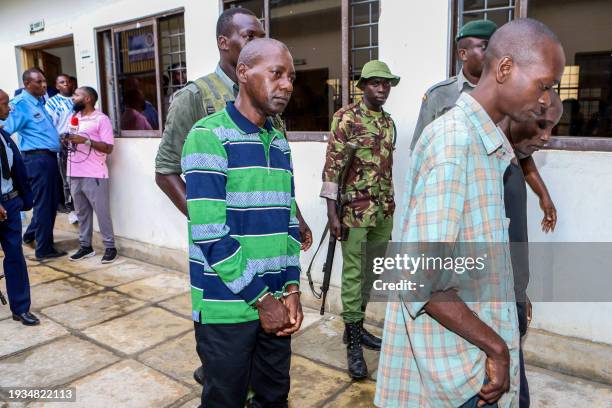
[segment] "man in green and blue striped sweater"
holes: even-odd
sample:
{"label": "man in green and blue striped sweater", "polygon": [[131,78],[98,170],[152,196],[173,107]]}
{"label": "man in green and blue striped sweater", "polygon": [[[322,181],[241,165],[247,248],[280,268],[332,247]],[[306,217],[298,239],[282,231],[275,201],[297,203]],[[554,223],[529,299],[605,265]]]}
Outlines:
{"label": "man in green and blue striped sweater", "polygon": [[299,261],[300,237],[296,211],[292,164],[289,146],[282,132],[273,128],[267,117],[282,113],[292,93],[295,74],[292,57],[284,44],[272,39],[257,39],[249,43],[241,52],[237,68],[240,90],[235,103],[229,102],[226,108],[197,122],[189,133],[183,149],[182,167],[186,182],[190,245],[189,254],[197,350],[204,367],[204,385],[202,393],[202,407],[243,408],[249,386],[254,390],[253,406],[287,406],[291,350],[290,335],[299,330],[303,317],[299,295],[300,265]]}

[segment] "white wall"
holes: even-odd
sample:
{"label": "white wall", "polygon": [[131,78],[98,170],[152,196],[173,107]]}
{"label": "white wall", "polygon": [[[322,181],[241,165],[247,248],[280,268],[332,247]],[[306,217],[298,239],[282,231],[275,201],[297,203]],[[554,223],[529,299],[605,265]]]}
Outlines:
{"label": "white wall", "polygon": [[[608,214],[612,200],[612,185],[609,181],[612,176],[612,153],[592,152],[543,151],[534,155],[540,172],[547,185],[558,212],[558,222],[555,232],[551,234],[544,234],[539,226],[542,216],[537,197],[530,192],[528,201],[529,239],[533,242],[612,242],[612,217]],[[612,313],[612,303],[538,303],[534,305],[534,315],[533,326],[561,334],[612,344],[612,325],[609,320]],[[601,283],[609,286],[611,281]]]}
{"label": "white wall", "polygon": [[385,108],[392,116],[396,124],[398,135],[394,159],[394,181],[397,206],[393,236],[399,236],[398,223],[401,212],[406,173],[409,167],[410,144],[418,116],[422,97],[429,87],[446,78],[449,29],[449,0],[437,0],[413,2],[407,2],[399,0],[382,0],[379,27],[379,58],[388,64],[393,73],[401,77],[400,84],[392,90]]}

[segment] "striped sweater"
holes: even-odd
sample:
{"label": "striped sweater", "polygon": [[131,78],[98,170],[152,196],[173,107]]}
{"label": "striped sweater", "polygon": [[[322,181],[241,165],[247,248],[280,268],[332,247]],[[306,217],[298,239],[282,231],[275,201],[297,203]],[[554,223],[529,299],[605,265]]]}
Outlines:
{"label": "striped sweater", "polygon": [[288,284],[299,284],[300,270],[299,258],[300,240],[294,195],[293,171],[289,145],[281,132],[273,128],[268,120],[262,130],[250,122],[229,102],[226,109],[206,117],[195,124],[185,142],[181,163],[186,182],[189,223],[189,253],[193,319],[204,324],[246,322],[258,319],[258,311],[251,306],[267,290],[279,297]]}

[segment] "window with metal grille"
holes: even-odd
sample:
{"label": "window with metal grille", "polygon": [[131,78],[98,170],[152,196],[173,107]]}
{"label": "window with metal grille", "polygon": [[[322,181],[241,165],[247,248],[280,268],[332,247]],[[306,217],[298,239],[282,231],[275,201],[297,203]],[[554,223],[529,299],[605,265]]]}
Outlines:
{"label": "window with metal grille", "polygon": [[456,75],[462,67],[457,57],[454,39],[456,35],[463,26],[471,21],[480,20],[490,20],[496,23],[498,27],[520,15],[520,0],[456,0],[454,3],[454,24],[451,31],[450,56],[451,65],[449,70],[451,75]]}
{"label": "window with metal grille", "polygon": [[378,58],[378,23],[380,11],[380,0],[223,0],[224,8],[245,7],[261,17],[262,24],[268,35],[286,43],[292,53],[297,74],[292,100],[283,115],[287,128],[299,140],[316,140],[323,139],[330,126],[333,114],[344,105],[359,99],[361,93],[356,84],[364,64],[369,60]]}
{"label": "window with metal grille", "polygon": [[362,95],[361,91],[356,85],[359,79],[363,67],[369,60],[378,59],[378,24],[380,13],[380,0],[351,0],[350,5],[350,31],[351,49],[350,76],[351,80],[350,89],[350,101],[354,102],[360,99]]}
{"label": "window with metal grille", "polygon": [[[529,17],[541,21],[556,33],[564,47],[566,55],[566,65],[561,82],[557,89],[563,102],[564,111],[558,126],[553,130],[553,134],[564,137],[555,137],[548,143],[549,148],[577,150],[599,150],[612,151],[612,50],[612,27],[609,23],[609,16],[612,11],[612,3],[598,0],[454,0],[453,9],[452,40],[463,24],[476,19],[490,19],[496,22],[499,26],[514,18]],[[451,40],[449,48],[451,64],[450,74],[454,75],[460,69],[456,63],[455,42]]]}
{"label": "window with metal grille", "polygon": [[159,19],[160,48],[163,94],[162,109],[164,121],[170,104],[171,96],[185,85],[187,81],[186,72],[185,38],[184,27],[184,16],[181,14]]}
{"label": "window with metal grille", "polygon": [[557,35],[565,51],[566,64],[561,81],[557,89],[563,103],[564,111],[558,126],[553,130],[554,134],[561,137],[553,138],[549,144],[551,148],[578,150],[601,150],[612,151],[612,27],[609,16],[612,12],[612,3],[608,1],[592,0],[569,1],[543,0],[529,0],[528,16],[543,22]]}
{"label": "window with metal grille", "polygon": [[103,111],[112,119],[117,135],[129,137],[155,137],[161,135],[171,95],[186,83],[184,21],[182,12],[174,12],[97,30],[102,105]]}

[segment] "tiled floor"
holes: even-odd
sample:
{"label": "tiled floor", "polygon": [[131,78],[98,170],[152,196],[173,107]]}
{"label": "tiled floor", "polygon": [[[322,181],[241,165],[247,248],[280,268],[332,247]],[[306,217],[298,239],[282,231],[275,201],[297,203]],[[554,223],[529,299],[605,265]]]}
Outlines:
{"label": "tiled floor", "polygon": [[[32,251],[27,248],[34,312],[42,319],[39,327],[25,327],[11,319],[7,307],[0,307],[0,387],[76,387],[77,403],[30,403],[29,407],[181,407],[190,408],[197,407],[200,388],[192,378],[192,373],[199,363],[195,350],[192,324],[189,317],[188,275],[123,257],[113,265],[101,265],[98,256],[79,263],[69,262],[66,258],[44,263],[36,262],[32,257]],[[367,351],[366,358],[372,376],[368,381],[352,383],[345,372],[345,350],[341,340],[343,325],[337,316],[327,315],[323,318],[315,310],[306,309],[303,329],[294,337],[290,407],[371,407],[375,389],[374,378],[378,360],[378,353]],[[535,407],[612,407],[612,390],[608,387],[563,376],[531,367],[529,373]],[[0,393],[0,407],[20,407],[23,403],[6,403],[7,395]],[[379,334],[381,329],[370,328]]]}

